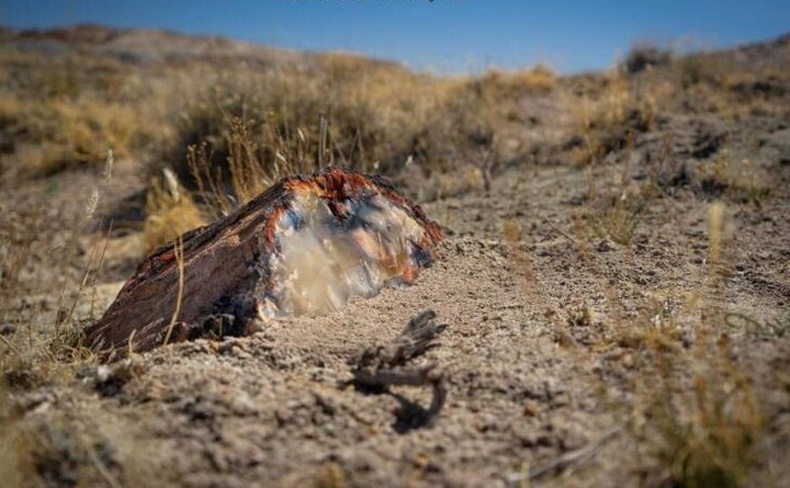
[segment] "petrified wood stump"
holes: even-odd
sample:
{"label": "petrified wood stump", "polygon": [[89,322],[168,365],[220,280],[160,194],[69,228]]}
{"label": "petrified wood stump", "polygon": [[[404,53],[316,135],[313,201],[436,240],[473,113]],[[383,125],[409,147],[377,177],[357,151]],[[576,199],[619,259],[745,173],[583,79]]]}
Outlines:
{"label": "petrified wood stump", "polygon": [[208,336],[245,335],[255,331],[255,323],[292,315],[320,313],[341,308],[352,295],[373,296],[384,286],[396,283],[412,283],[421,268],[429,265],[436,257],[436,246],[441,239],[440,227],[428,218],[421,209],[401,196],[384,179],[335,168],[308,176],[297,176],[284,179],[224,219],[186,233],[148,256],[124,286],[105,314],[87,333],[87,344],[107,359],[119,358],[129,351],[146,351],[163,344]]}

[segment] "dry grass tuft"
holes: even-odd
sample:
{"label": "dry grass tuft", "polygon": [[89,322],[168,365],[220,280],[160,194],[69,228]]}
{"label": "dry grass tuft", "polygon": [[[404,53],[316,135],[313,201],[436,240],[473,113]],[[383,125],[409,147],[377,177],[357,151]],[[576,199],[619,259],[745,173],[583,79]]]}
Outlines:
{"label": "dry grass tuft", "polygon": [[[737,354],[728,335],[721,331],[723,323],[714,328],[702,323],[695,330],[695,343],[693,349],[657,347],[658,342],[647,343],[651,359],[643,376],[647,390],[641,393],[647,404],[639,421],[636,433],[646,450],[646,454],[654,457],[657,462],[658,482],[683,487],[739,487],[756,464],[755,449],[766,432],[766,422],[755,395],[749,370],[737,360]],[[671,344],[678,344],[678,339],[666,334],[662,341]]]}
{"label": "dry grass tuft", "polygon": [[[614,242],[623,245],[629,245],[635,236],[638,229],[644,219],[644,215],[652,200],[656,195],[656,183],[651,179],[647,179],[638,184],[631,183],[630,164],[630,151],[627,147],[622,163],[603,180],[597,176],[593,167],[588,168],[588,185],[586,198],[587,204],[580,216],[587,225],[588,230],[598,238],[609,239]],[[634,144],[632,135],[626,144],[630,148]]]}
{"label": "dry grass tuft", "polygon": [[3,149],[0,170],[10,178],[25,178],[51,175],[68,168],[78,166],[99,166],[104,160],[106,148],[112,146],[117,156],[124,157],[157,141],[167,133],[161,123],[164,112],[164,93],[154,90],[151,85],[142,85],[130,71],[112,60],[75,54],[52,57],[8,48],[0,50],[0,65],[12,73],[0,93],[0,139],[8,135],[8,146]]}
{"label": "dry grass tuft", "polygon": [[757,167],[748,159],[742,159],[739,163],[733,162],[733,158],[728,150],[724,149],[717,154],[712,161],[703,162],[698,169],[698,176],[702,189],[705,193],[714,197],[726,197],[740,203],[761,205],[771,194],[771,188],[768,175],[764,171]]}
{"label": "dry grass tuft", "polygon": [[[651,294],[637,317],[624,311],[608,315],[618,318],[598,331],[600,335],[593,346],[614,358],[628,357],[628,368],[639,372],[625,383],[628,394],[626,421],[639,445],[645,484],[649,486],[704,487],[741,487],[757,469],[767,431],[766,413],[762,409],[745,351],[741,350],[731,335],[753,320],[733,322],[732,317],[743,317],[739,313],[727,310],[722,304],[727,292],[728,267],[733,256],[728,244],[734,232],[724,203],[715,202],[710,205],[708,217],[708,255],[705,261],[707,276],[703,276],[697,290],[662,290]],[[580,243],[589,232],[625,245],[631,243],[639,226],[644,223],[644,212],[661,196],[658,170],[648,168],[648,177],[636,183],[630,179],[628,145],[619,166],[590,170],[587,205],[578,221],[581,228]],[[738,204],[755,201],[744,197],[749,186],[742,174],[738,176],[717,175],[717,181],[727,181],[723,194],[736,191]],[[568,312],[568,328],[596,323],[588,306],[583,306]],[[609,305],[617,309],[619,300],[611,286],[603,284]],[[758,325],[757,329],[767,334],[781,330],[773,326]],[[602,272],[587,258],[582,259],[596,275]]]}
{"label": "dry grass tuft", "polygon": [[631,416],[630,424],[647,460],[648,484],[696,488],[741,486],[757,464],[757,449],[766,433],[767,422],[754,390],[752,373],[729,334],[731,327],[720,304],[723,268],[726,264],[727,225],[724,206],[714,202],[709,211],[709,245],[708,266],[710,278],[702,288],[687,294],[686,299],[674,300],[666,297],[653,305],[643,319],[644,324],[620,337],[622,346],[641,351],[640,373],[635,385],[637,408]]}
{"label": "dry grass tuft", "polygon": [[[57,481],[47,477],[47,473],[58,475],[61,461],[60,452],[40,430],[33,427],[29,410],[23,413],[21,404],[17,400],[32,391],[50,391],[64,385],[73,385],[77,372],[97,363],[97,358],[82,342],[84,329],[93,319],[82,310],[76,310],[90,298],[88,291],[94,283],[97,270],[101,267],[104,249],[101,245],[80,257],[78,250],[78,238],[85,226],[94,220],[102,195],[103,185],[90,192],[82,212],[75,216],[71,229],[59,229],[64,223],[55,221],[44,207],[3,212],[4,217],[0,222],[0,336],[0,432],[0,473],[4,486],[48,486]],[[110,151],[106,157],[106,184],[110,178],[114,155]],[[60,233],[64,243],[53,248],[51,236]],[[41,279],[41,268],[63,279]],[[30,296],[44,297],[40,306],[28,300]],[[59,293],[60,297],[51,314],[46,313]],[[45,325],[38,315],[48,317]]]}
{"label": "dry grass tuft", "polygon": [[[396,177],[407,169],[431,180],[434,191],[426,193],[422,187],[414,191],[426,199],[488,189],[490,177],[504,158],[496,133],[498,121],[507,118],[502,101],[522,94],[553,89],[555,74],[543,66],[513,74],[491,73],[480,79],[447,80],[412,73],[394,65],[361,60],[354,56],[336,54],[320,58],[318,67],[288,68],[275,72],[243,72],[220,76],[186,93],[187,100],[173,123],[176,134],[162,162],[172,167],[181,182],[216,216],[225,215],[286,175],[315,171],[331,164]],[[157,173],[163,166],[158,161],[153,168]]]}
{"label": "dry grass tuft", "polygon": [[350,485],[345,473],[341,467],[334,463],[328,463],[319,470],[314,476],[312,483],[313,488],[344,488]]}
{"label": "dry grass tuft", "polygon": [[[405,142],[396,131],[406,129],[406,109],[397,105],[404,101],[406,94],[385,93],[379,85],[382,81],[377,73],[363,73],[350,78],[348,74],[336,68],[310,75],[286,71],[274,74],[260,74],[252,73],[224,79],[206,88],[200,88],[186,105],[176,124],[177,134],[168,158],[181,179],[189,188],[195,188],[194,170],[187,160],[187,148],[205,146],[200,163],[207,163],[212,180],[220,177],[224,185],[239,187],[240,174],[235,176],[236,184],[231,184],[234,169],[254,167],[249,162],[255,160],[261,167],[258,172],[278,176],[286,166],[290,169],[311,169],[332,164],[367,170],[394,164],[396,160],[405,160],[408,149],[402,146]],[[397,98],[384,101],[387,95]],[[383,86],[393,86],[397,80]],[[340,57],[341,64],[347,63]]]}
{"label": "dry grass tuft", "polygon": [[713,54],[703,52],[679,58],[675,64],[676,72],[681,84],[684,88],[688,88],[698,85],[706,85],[711,88],[718,89],[726,88],[730,84],[731,76],[737,71],[731,61],[720,56]]}
{"label": "dry grass tuft", "polygon": [[624,68],[628,73],[633,74],[640,73],[646,70],[671,65],[673,61],[673,55],[671,50],[659,47],[647,42],[641,42],[634,45],[627,54],[622,64]]}
{"label": "dry grass tuft", "polygon": [[578,167],[602,161],[608,155],[625,147],[634,135],[652,130],[659,105],[671,92],[671,86],[663,82],[644,82],[640,85],[634,84],[627,74],[620,68],[613,68],[603,82],[599,92],[583,95],[576,118],[577,133],[582,143],[573,150],[572,159]]}
{"label": "dry grass tuft", "polygon": [[531,68],[513,72],[505,72],[491,68],[483,74],[478,81],[481,90],[488,92],[487,96],[505,99],[511,99],[527,93],[547,93],[556,87],[557,77],[553,70],[545,65],[539,64]]}
{"label": "dry grass tuft", "polygon": [[143,233],[146,250],[149,252],[170,241],[187,231],[206,224],[206,220],[198,206],[189,194],[181,186],[172,172],[166,170],[160,178],[155,178],[150,185],[146,199],[146,205],[145,209],[146,217],[144,224]]}

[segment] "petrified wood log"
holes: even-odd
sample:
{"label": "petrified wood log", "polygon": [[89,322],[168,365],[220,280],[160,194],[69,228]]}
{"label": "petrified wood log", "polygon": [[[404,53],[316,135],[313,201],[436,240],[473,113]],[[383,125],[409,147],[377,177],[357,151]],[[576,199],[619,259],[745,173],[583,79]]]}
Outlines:
{"label": "petrified wood log", "polygon": [[421,268],[429,265],[436,257],[436,246],[441,239],[440,227],[428,218],[420,208],[399,195],[389,183],[377,176],[370,177],[342,169],[333,168],[308,176],[295,176],[284,179],[224,219],[186,233],[176,240],[163,246],[145,259],[101,319],[87,331],[87,344],[107,360],[121,357],[131,350],[138,352],[149,350],[160,345],[208,336],[247,335],[256,330],[256,323],[292,315],[320,313],[341,308],[351,295],[373,296],[384,286],[396,283],[412,283]]}

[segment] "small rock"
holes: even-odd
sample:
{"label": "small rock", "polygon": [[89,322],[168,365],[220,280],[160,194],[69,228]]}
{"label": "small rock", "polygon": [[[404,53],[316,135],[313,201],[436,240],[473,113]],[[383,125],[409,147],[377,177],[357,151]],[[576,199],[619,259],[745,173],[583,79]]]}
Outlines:
{"label": "small rock", "polygon": [[7,323],[5,324],[0,325],[0,336],[7,336],[12,335],[17,332],[16,331],[16,327],[10,324]]}
{"label": "small rock", "polygon": [[531,401],[527,401],[524,405],[524,415],[532,417],[536,416],[539,412],[539,406],[537,402]]}
{"label": "small rock", "polygon": [[614,248],[610,242],[606,239],[600,241],[596,247],[597,252],[608,252],[614,250]]}

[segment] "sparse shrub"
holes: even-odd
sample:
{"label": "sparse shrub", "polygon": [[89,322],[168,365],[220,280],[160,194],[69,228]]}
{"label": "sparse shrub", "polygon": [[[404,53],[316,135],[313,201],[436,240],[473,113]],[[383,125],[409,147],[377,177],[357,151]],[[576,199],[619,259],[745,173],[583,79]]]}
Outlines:
{"label": "sparse shrub", "polygon": [[[228,154],[225,165],[217,166],[210,144],[206,142],[188,147],[186,161],[197,193],[216,216],[226,215],[239,206],[253,198],[281,178],[296,173],[308,173],[333,163],[326,147],[326,125],[322,124],[323,143],[317,143],[315,133],[297,129],[292,140],[286,140],[268,124],[261,126],[259,133],[251,132],[257,123],[237,118],[230,121],[225,143]],[[328,156],[325,163],[321,154]]]}
{"label": "sparse shrub", "polygon": [[513,72],[505,72],[494,69],[487,70],[476,82],[480,85],[480,89],[487,92],[487,96],[499,99],[511,99],[529,93],[546,93],[555,87],[557,79],[556,74],[547,65],[539,64],[531,68]]}
{"label": "sparse shrub", "polygon": [[702,84],[712,88],[722,88],[728,85],[731,73],[735,71],[733,65],[723,57],[707,53],[699,53],[686,56],[679,59],[675,64],[681,85],[686,88]]}
{"label": "sparse shrub", "polygon": [[[654,363],[655,371],[650,375],[658,380],[646,412],[648,421],[638,435],[664,468],[666,479],[672,486],[701,488],[712,487],[739,487],[755,463],[754,451],[765,430],[765,419],[760,411],[748,371],[731,359],[733,355],[730,339],[725,335],[708,330],[697,337],[697,351],[684,358],[663,358]],[[696,371],[691,376],[689,386],[679,370]],[[666,355],[671,353],[656,350],[652,354]]]}
{"label": "sparse shrub", "polygon": [[[269,77],[257,77],[239,80],[226,80],[198,93],[187,105],[176,125],[177,134],[167,160],[172,164],[181,180],[191,188],[199,186],[187,157],[187,148],[205,145],[202,163],[210,166],[209,173],[212,179],[221,179],[223,187],[233,190],[241,189],[238,184],[232,185],[234,165],[237,169],[242,165],[237,158],[256,159],[261,165],[275,167],[277,159],[299,154],[300,163],[294,166],[308,166],[315,168],[322,165],[339,164],[355,167],[365,167],[364,157],[380,144],[380,136],[373,126],[375,119],[364,102],[347,103],[346,98],[331,97],[322,92],[318,82],[299,75],[281,75],[292,79],[280,79]],[[303,164],[308,157],[311,161],[310,165]],[[241,182],[237,173],[236,183]]]}
{"label": "sparse shrub", "polygon": [[587,225],[587,229],[599,238],[609,239],[621,245],[629,245],[632,241],[640,224],[644,219],[644,214],[651,199],[655,197],[656,186],[654,182],[648,179],[637,185],[630,183],[629,166],[630,155],[634,143],[633,134],[629,134],[623,149],[625,153],[617,171],[610,175],[611,181],[604,184],[596,177],[593,168],[589,168],[587,193],[586,197],[587,205],[582,213],[582,217]]}
{"label": "sparse shrub", "polygon": [[650,87],[642,87],[641,91],[637,91],[620,69],[613,69],[603,84],[602,92],[597,95],[595,104],[586,98],[582,100],[577,116],[578,132],[577,136],[583,143],[573,148],[572,157],[576,166],[583,166],[602,160],[610,153],[626,147],[630,139],[653,128],[659,100],[664,98],[666,94],[663,89],[653,93]]}
{"label": "sparse shrub", "polygon": [[155,137],[152,133],[155,129],[144,124],[140,107],[88,99],[72,102],[45,99],[34,101],[27,100],[15,103],[4,102],[0,103],[1,130],[14,135],[15,157],[8,157],[4,168],[13,175],[25,177],[50,175],[69,167],[88,164],[97,167],[103,161],[107,148],[111,147],[119,157],[127,156],[132,148],[139,147]]}
{"label": "sparse shrub", "polygon": [[634,74],[639,73],[653,67],[669,66],[672,61],[672,54],[669,50],[660,48],[654,45],[647,43],[640,43],[633,46],[624,59],[623,64],[626,71],[630,74]]}
{"label": "sparse shrub", "polygon": [[697,170],[701,191],[713,198],[725,196],[741,203],[750,203],[759,205],[769,197],[771,192],[767,176],[751,163],[749,159],[741,159],[740,164],[732,162],[732,157],[727,149],[723,149],[713,160],[700,163]]}
{"label": "sparse shrub", "polygon": [[0,91],[0,143],[5,146],[0,164],[5,181],[13,178],[51,175],[70,167],[89,165],[99,168],[108,147],[112,147],[118,157],[124,157],[158,140],[168,131],[159,124],[163,110],[160,92],[136,82],[136,77],[127,77],[117,62],[99,57],[83,57],[77,54],[49,57],[8,49],[0,50],[0,66],[12,71],[7,84]]}
{"label": "sparse shrub", "polygon": [[629,245],[633,239],[640,224],[644,219],[643,214],[647,202],[641,198],[635,198],[624,193],[597,210],[592,218],[592,228],[597,236],[603,238],[608,238],[621,245]]}
{"label": "sparse shrub", "polygon": [[[224,79],[208,88],[199,89],[188,101],[176,124],[177,134],[165,161],[172,165],[181,181],[201,193],[225,212],[232,206],[247,200],[284,175],[335,165],[397,177],[408,160],[427,176],[464,170],[470,164],[486,175],[499,159],[495,130],[498,102],[504,95],[499,87],[492,89],[490,83],[474,80],[461,82],[440,80],[424,75],[416,75],[388,64],[367,66],[365,70],[349,71],[343,67],[361,62],[357,58],[338,55],[322,61],[322,71],[305,73],[289,71]],[[537,68],[528,76],[544,80],[554,77],[546,68]]]}
{"label": "sparse shrub", "polygon": [[12,128],[19,123],[21,118],[24,114],[24,105],[18,98],[4,97],[0,97],[0,129],[5,133],[8,129]]}
{"label": "sparse shrub", "polygon": [[216,170],[227,170],[229,151],[228,143],[230,124],[235,117],[255,122],[257,128],[264,122],[265,114],[261,101],[255,92],[249,85],[222,80],[206,88],[200,89],[186,104],[174,121],[175,137],[163,157],[163,164],[174,169],[178,178],[190,188],[194,188],[196,184],[186,159],[187,148],[204,144],[211,159],[208,164]]}
{"label": "sparse shrub", "polygon": [[[0,477],[4,487],[46,486],[41,474],[44,469],[58,471],[54,463],[41,467],[57,456],[57,452],[50,452],[50,445],[31,424],[31,420],[14,400],[17,395],[41,388],[62,385],[74,380],[77,369],[98,361],[92,351],[84,347],[82,329],[91,319],[75,312],[78,303],[85,298],[85,289],[91,286],[101,262],[101,249],[93,249],[82,258],[78,258],[78,238],[86,225],[93,219],[101,197],[101,188],[97,187],[87,197],[84,213],[75,216],[72,226],[66,230],[66,243],[57,251],[43,251],[53,247],[51,239],[63,222],[55,222],[43,203],[40,208],[2,209],[0,223],[0,433]],[[46,313],[48,306],[32,307],[33,313],[47,316],[51,321],[46,328],[37,327],[40,317],[30,315],[29,295],[43,294],[60,298],[51,314]],[[62,277],[63,281],[43,279],[41,273],[30,270],[48,269],[52,277]],[[111,152],[106,159],[106,183],[110,177],[113,160]],[[41,457],[48,451],[54,457],[47,459]],[[76,263],[83,258],[89,262],[80,266]],[[75,276],[76,265],[82,270]]]}
{"label": "sparse shrub", "polygon": [[709,211],[708,278],[704,287],[684,293],[666,289],[656,294],[635,323],[629,320],[614,337],[619,346],[638,353],[639,374],[632,383],[634,389],[633,404],[629,406],[628,423],[644,457],[645,480],[647,485],[702,488],[741,486],[758,463],[758,451],[766,432],[767,422],[754,389],[752,373],[729,334],[732,329],[720,305],[723,267],[727,265],[724,206],[714,203]]}
{"label": "sparse shrub", "polygon": [[[94,360],[93,353],[82,345],[82,329],[91,318],[77,312],[77,307],[86,297],[85,290],[95,283],[96,273],[102,263],[103,251],[98,245],[80,257],[79,238],[85,226],[93,223],[104,190],[111,176],[114,159],[110,150],[106,155],[105,180],[88,193],[82,212],[72,216],[71,226],[65,230],[66,241],[58,252],[44,251],[51,248],[50,235],[61,222],[52,222],[43,206],[14,212],[3,212],[4,217],[0,222],[0,323],[4,329],[0,331],[0,382],[4,387],[27,389],[54,382],[71,373],[70,366],[81,362]],[[51,316],[50,330],[43,332],[32,325],[30,316],[24,311],[31,306],[19,297],[40,293],[60,298]],[[38,273],[30,273],[37,266],[45,267],[63,280],[40,280]],[[42,261],[42,255],[48,256],[49,261]]]}

